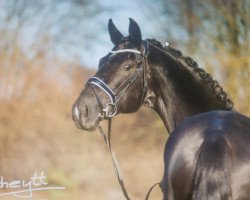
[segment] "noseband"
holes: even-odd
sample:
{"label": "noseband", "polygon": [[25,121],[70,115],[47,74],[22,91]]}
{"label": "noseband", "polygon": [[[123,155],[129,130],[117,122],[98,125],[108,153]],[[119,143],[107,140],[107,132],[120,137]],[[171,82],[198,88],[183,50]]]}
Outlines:
{"label": "noseband", "polygon": [[[96,77],[93,77],[89,79],[87,83],[89,83],[92,87],[93,90],[96,96],[97,100],[102,112],[98,114],[102,118],[112,118],[117,112],[117,105],[116,107],[117,100],[116,96],[112,89],[110,89],[108,85],[103,82],[103,81]],[[109,97],[110,99],[110,103],[107,103],[105,108],[103,108],[101,103],[99,97],[95,91],[95,90],[93,87],[93,85],[96,86],[106,93]],[[110,108],[113,108],[113,112],[109,112]]]}
{"label": "noseband", "polygon": [[[123,53],[134,53],[143,56],[143,61],[141,65],[135,70],[134,74],[129,77],[118,89],[116,93],[103,81],[97,77],[93,77],[88,80],[87,83],[91,85],[97,99],[100,109],[99,117],[103,118],[104,119],[109,119],[113,117],[117,114],[117,104],[121,98],[127,91],[129,88],[139,76],[142,72],[143,74],[143,92],[142,92],[140,105],[142,104],[146,94],[147,89],[146,68],[147,60],[146,62],[147,56],[147,47],[148,45],[146,41],[144,47],[144,52],[139,51],[134,49],[123,49],[115,51],[111,51],[109,52],[113,54],[111,56],[116,54]],[[103,108],[99,97],[95,90],[94,86],[98,87],[100,89],[106,94],[107,94],[110,100],[110,102],[106,104],[107,105]]]}

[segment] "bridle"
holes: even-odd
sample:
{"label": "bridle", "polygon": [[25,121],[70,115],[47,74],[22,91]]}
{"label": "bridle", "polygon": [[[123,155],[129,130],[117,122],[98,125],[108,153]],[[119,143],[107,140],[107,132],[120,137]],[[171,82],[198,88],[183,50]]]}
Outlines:
{"label": "bridle", "polygon": [[[147,41],[143,41],[144,45],[144,51],[140,51],[133,49],[123,49],[109,52],[113,55],[121,53],[134,53],[142,56],[142,63],[137,67],[135,71],[117,90],[117,92],[115,92],[103,81],[97,77],[93,77],[88,80],[86,84],[90,84],[96,97],[98,103],[100,108],[100,113],[97,115],[102,119],[108,119],[108,136],[106,136],[101,126],[98,124],[98,128],[110,152],[110,153],[117,178],[122,190],[124,197],[128,200],[130,200],[130,198],[125,187],[124,183],[119,167],[115,154],[112,149],[111,144],[111,120],[117,113],[117,104],[133,83],[137,80],[141,73],[143,78],[143,90],[142,90],[140,106],[142,105],[147,92],[148,83],[147,82],[147,57],[149,53],[148,47],[149,43]],[[110,101],[104,108],[101,102],[100,98],[95,89],[96,86],[103,91],[109,97]],[[154,187],[158,185],[161,187],[161,183],[155,183],[149,190],[144,200],[148,200],[151,192]]]}
{"label": "bridle", "polygon": [[[133,49],[123,49],[109,52],[113,54],[111,56],[118,54],[125,53],[134,53],[142,56],[142,61],[136,69],[134,73],[118,88],[116,92],[115,92],[103,81],[97,77],[93,77],[88,80],[86,84],[90,84],[95,94],[97,101],[99,105],[100,109],[99,117],[103,119],[109,119],[113,117],[117,114],[117,104],[130,87],[140,75],[142,72],[143,80],[143,88],[141,96],[141,100],[140,104],[141,106],[146,95],[147,89],[147,74],[146,76],[147,66],[148,44],[149,43],[145,41],[144,46],[144,52]],[[99,96],[95,90],[95,86],[102,90],[105,94],[107,94],[110,100],[110,102],[106,104],[105,108],[101,103]]]}

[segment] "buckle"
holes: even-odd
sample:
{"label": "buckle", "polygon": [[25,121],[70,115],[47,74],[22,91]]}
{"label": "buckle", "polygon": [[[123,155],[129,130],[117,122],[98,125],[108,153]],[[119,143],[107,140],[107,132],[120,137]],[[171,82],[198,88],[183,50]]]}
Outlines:
{"label": "buckle", "polygon": [[117,112],[117,107],[115,103],[109,103],[105,106],[107,107],[103,109],[104,117],[105,118],[111,118],[115,116]]}

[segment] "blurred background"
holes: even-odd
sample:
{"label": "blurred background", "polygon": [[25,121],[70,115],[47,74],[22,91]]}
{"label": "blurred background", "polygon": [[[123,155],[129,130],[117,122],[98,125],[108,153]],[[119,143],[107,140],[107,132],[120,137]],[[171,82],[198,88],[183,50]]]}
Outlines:
{"label": "blurred background", "polygon": [[[52,200],[82,199],[91,200],[96,199],[111,200],[124,199],[121,192],[114,173],[110,157],[101,136],[96,132],[89,133],[76,128],[71,118],[71,107],[78,96],[86,80],[94,74],[100,58],[108,52],[113,46],[109,39],[107,28],[108,19],[112,18],[120,31],[126,36],[128,28],[128,18],[131,17],[137,21],[141,28],[143,38],[155,38],[164,43],[168,41],[173,46],[194,59],[218,80],[234,102],[237,110],[246,115],[250,116],[250,52],[250,0],[208,0],[203,3],[198,0],[102,0],[0,0],[0,175],[6,180],[29,180],[34,173],[44,171],[50,185],[65,186],[65,191],[46,191],[34,193],[34,198]],[[113,122],[113,147],[117,155],[130,196],[136,200],[143,199],[150,186],[161,179],[163,171],[163,152],[165,143],[168,136],[159,117],[152,111],[148,109],[142,109],[138,112],[130,115],[121,115],[116,117]],[[152,193],[152,199],[161,199],[161,192],[157,190]],[[10,196],[0,199],[19,199]],[[5,191],[0,188],[0,193]]]}

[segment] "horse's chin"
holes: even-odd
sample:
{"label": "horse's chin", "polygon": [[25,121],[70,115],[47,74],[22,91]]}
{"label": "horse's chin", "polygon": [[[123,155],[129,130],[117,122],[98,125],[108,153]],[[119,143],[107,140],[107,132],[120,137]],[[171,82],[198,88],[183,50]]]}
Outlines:
{"label": "horse's chin", "polygon": [[100,118],[97,118],[95,121],[91,122],[90,121],[86,123],[78,122],[80,121],[75,121],[75,123],[76,127],[80,129],[85,131],[92,132],[96,130],[101,120]]}
{"label": "horse's chin", "polygon": [[86,129],[82,129],[88,132],[93,132],[97,129],[97,125]]}

